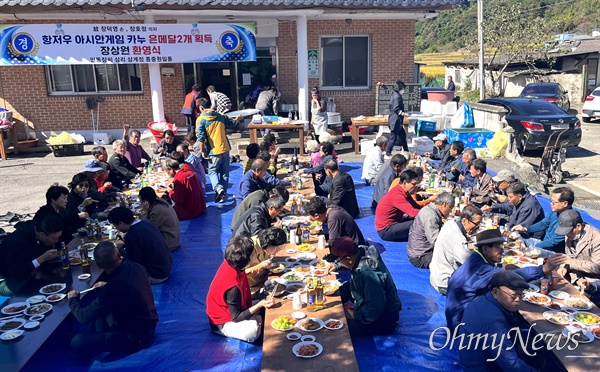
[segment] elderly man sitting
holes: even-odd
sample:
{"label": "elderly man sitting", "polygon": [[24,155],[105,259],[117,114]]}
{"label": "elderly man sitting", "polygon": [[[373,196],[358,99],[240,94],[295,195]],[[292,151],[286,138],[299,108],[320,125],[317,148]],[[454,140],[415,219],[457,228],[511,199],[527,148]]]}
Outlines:
{"label": "elderly man sitting", "polygon": [[238,186],[238,190],[235,197],[237,205],[241,204],[242,201],[251,193],[258,190],[263,189],[271,189],[263,180],[267,172],[268,164],[261,159],[256,159],[252,164],[250,170],[243,175]]}
{"label": "elderly man sitting", "polygon": [[151,161],[151,158],[140,143],[141,139],[141,134],[139,130],[132,130],[130,136],[129,133],[130,125],[126,123],[123,127],[123,141],[125,142],[127,151],[125,155],[132,165],[140,170],[142,169],[143,165],[142,160]]}
{"label": "elderly man sitting", "polygon": [[[480,232],[476,237],[476,249],[469,257],[452,275],[448,281],[448,287],[445,312],[448,326],[452,331],[458,326],[463,316],[464,309],[476,298],[485,294],[493,274],[503,268],[494,266],[502,261],[504,237],[497,228]],[[544,265],[521,268],[513,271],[529,281],[551,275],[553,270],[561,264],[565,262],[566,258],[563,254],[556,254],[549,257]]]}
{"label": "elderly man sitting", "polygon": [[487,172],[487,165],[485,161],[481,159],[474,159],[470,167],[470,174],[476,181],[475,185],[473,186],[469,202],[479,207],[486,205],[491,205],[494,195],[492,186],[493,184],[492,177]]}
{"label": "elderly man sitting", "polygon": [[452,210],[455,202],[454,197],[450,192],[443,192],[438,194],[435,202],[428,205],[421,210],[416,217],[410,229],[406,251],[410,261],[416,268],[429,268],[433,254],[434,246],[444,222]]}
{"label": "elderly man sitting", "polygon": [[[273,196],[264,203],[261,203],[250,208],[242,215],[232,230],[233,232],[232,236],[237,236],[241,235],[254,236],[262,229],[268,228],[284,208],[285,204],[282,197],[277,196]],[[281,227],[281,220],[274,225],[277,227]]]}
{"label": "elderly man sitting", "polygon": [[556,234],[565,235],[565,251],[567,258],[564,267],[559,269],[558,272],[573,283],[580,278],[600,278],[600,231],[591,225],[584,222],[579,212],[570,208],[559,215],[559,224],[556,230]]}
{"label": "elderly man sitting", "polygon": [[[481,209],[484,211],[490,211],[494,213],[502,213],[510,216],[509,227],[520,225],[529,226],[542,220],[545,215],[542,207],[536,197],[528,192],[525,185],[519,182],[509,184],[506,190],[508,201],[508,206],[504,203],[496,204],[490,207],[488,206]],[[541,237],[541,235],[533,235],[536,237]]]}
{"label": "elderly man sitting", "polygon": [[134,178],[139,174],[143,173],[132,165],[129,161],[125,156],[127,149],[125,143],[121,140],[115,140],[113,143],[114,154],[110,158],[108,162],[111,168],[111,174],[115,176],[118,180],[124,184],[128,184]]}

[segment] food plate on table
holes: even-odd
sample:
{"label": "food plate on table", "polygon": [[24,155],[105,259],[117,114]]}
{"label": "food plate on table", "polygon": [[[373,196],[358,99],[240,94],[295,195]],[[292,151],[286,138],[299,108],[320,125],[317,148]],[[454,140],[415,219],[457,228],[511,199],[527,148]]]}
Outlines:
{"label": "food plate on table", "polygon": [[288,248],[287,250],[286,248],[286,253],[289,254],[293,254],[297,252],[294,248]]}
{"label": "food plate on table", "polygon": [[563,301],[565,305],[573,309],[578,310],[590,310],[593,306],[591,302],[585,299],[584,299],[572,297],[567,299]]}
{"label": "food plate on table", "polygon": [[[89,251],[89,250],[93,250],[97,245],[97,243],[89,242],[87,243],[82,244],[84,245],[80,245],[76,248],[79,250],[83,249],[82,248]],[[69,253],[74,253],[72,252],[79,253],[76,251],[72,251]]]}
{"label": "food plate on table", "polygon": [[511,264],[514,265],[518,263],[519,263],[519,257],[515,256],[507,256],[503,257],[503,262],[507,264]]}
{"label": "food plate on table", "polygon": [[87,273],[83,273],[85,274],[81,274],[76,277],[80,280],[88,280],[91,276],[91,274]]}
{"label": "food plate on table", "polygon": [[296,248],[297,252],[311,252],[315,251],[315,249],[312,245],[307,243],[305,243],[298,245]]}
{"label": "food plate on table", "polygon": [[549,291],[549,295],[553,297],[561,300],[565,300],[570,298],[570,295],[566,292],[559,290],[554,290],[550,292]]}
{"label": "food plate on table", "polygon": [[328,262],[323,260],[314,260],[310,262],[310,266],[312,266],[316,268],[325,268],[328,264]]}
{"label": "food plate on table", "polygon": [[321,277],[326,275],[326,270],[324,269],[318,268],[320,269],[313,269],[312,274],[314,276]]}
{"label": "food plate on table", "polygon": [[325,324],[324,323],[321,319],[315,318],[308,318],[308,319],[300,321],[297,323],[297,327],[303,331],[308,332],[314,332],[318,331],[323,328]]}
{"label": "food plate on table", "polygon": [[12,318],[14,319],[3,320],[5,321],[0,321],[0,332],[6,332],[18,329],[22,327],[26,322],[27,321],[21,318]]}
{"label": "food plate on table", "polygon": [[286,332],[292,330],[296,324],[296,320],[286,315],[282,316],[280,316],[271,322],[271,326],[275,329],[279,331]]}
{"label": "food plate on table", "polygon": [[553,302],[550,303],[544,306],[550,310],[555,310],[564,311],[566,312],[565,306],[559,303]]}
{"label": "food plate on table", "polygon": [[593,333],[586,329],[581,329],[569,326],[562,331],[562,336],[569,337],[573,340],[575,340],[579,343],[589,343],[593,341],[595,337]]}
{"label": "food plate on table", "polygon": [[590,329],[589,329],[592,334],[594,334],[595,338],[600,339],[600,327],[590,327]]}
{"label": "food plate on table", "polygon": [[61,292],[62,291],[66,288],[66,284],[62,283],[52,283],[54,284],[50,284],[43,287],[39,290],[40,293],[45,295],[49,295]]}
{"label": "food plate on table", "polygon": [[550,322],[554,324],[561,325],[566,325],[570,323],[571,319],[570,315],[564,312],[560,311],[550,310],[551,311],[547,311],[542,314],[545,319]]}
{"label": "food plate on table", "polygon": [[294,346],[292,350],[295,355],[300,358],[313,358],[321,354],[323,350],[322,345],[316,342],[312,341],[308,341],[306,342],[302,342],[298,343]]}
{"label": "food plate on table", "polygon": [[326,329],[333,330],[337,330],[343,328],[344,324],[342,321],[335,319],[330,319],[326,321],[324,326]]}
{"label": "food plate on table", "polygon": [[298,265],[292,269],[292,271],[303,274],[308,274],[310,273],[312,269],[311,266],[307,265]]}
{"label": "food plate on table", "polygon": [[272,263],[269,267],[269,271],[274,274],[278,274],[283,272],[286,268],[287,266],[281,263]]}
{"label": "food plate on table", "polygon": [[291,341],[295,341],[300,339],[301,338],[301,334],[297,332],[289,332],[291,333],[287,334],[286,338]]}
{"label": "food plate on table", "polygon": [[300,273],[296,272],[289,272],[284,274],[280,277],[283,279],[287,282],[302,282],[303,278],[304,280],[304,275]]}
{"label": "food plate on table", "polygon": [[316,254],[312,252],[299,252],[296,257],[298,260],[305,261],[311,261],[316,259]]}
{"label": "food plate on table", "polygon": [[45,314],[51,310],[52,310],[52,305],[47,303],[43,303],[35,305],[34,305],[28,308],[24,313],[24,314],[28,316],[40,314]]}
{"label": "food plate on table", "polygon": [[571,315],[573,319],[574,320],[582,323],[589,326],[592,325],[596,325],[600,324],[600,316],[597,315],[592,313],[580,311],[576,311],[578,312],[575,312]]}
{"label": "food plate on table", "polygon": [[49,302],[58,302],[62,300],[66,297],[66,294],[60,293],[56,293],[58,294],[53,294],[49,296],[46,297],[46,301]]}
{"label": "food plate on table", "polygon": [[[265,282],[264,289],[265,293],[269,294],[273,293],[273,296],[279,296],[284,293],[287,289],[287,285],[286,284],[282,282],[278,282],[274,280],[268,280]],[[275,289],[275,292],[272,291]],[[277,286],[277,288],[274,287]]]}
{"label": "food plate on table", "polygon": [[38,321],[38,322],[42,320],[43,318],[44,320],[45,315],[41,314],[36,314],[38,315],[34,315],[29,318],[30,321]]}
{"label": "food plate on table", "polygon": [[539,291],[539,287],[536,285],[529,283],[529,288],[524,290],[524,293],[538,293]]}
{"label": "food plate on table", "polygon": [[537,293],[527,293],[524,298],[526,301],[536,305],[545,306],[553,301],[551,299],[549,296]]}
{"label": "food plate on table", "polygon": [[294,293],[299,291],[303,291],[305,289],[305,285],[301,283],[298,283],[292,282],[288,284],[287,283],[287,287],[286,291],[290,293]]}
{"label": "food plate on table", "polygon": [[341,283],[337,280],[331,280],[325,282],[323,287],[324,291],[324,294],[328,295],[332,295],[333,294],[341,287]]}
{"label": "food plate on table", "polygon": [[302,319],[306,317],[306,315],[304,312],[300,311],[297,311],[292,313],[292,317],[297,320],[298,320]]}
{"label": "food plate on table", "polygon": [[14,340],[22,335],[23,335],[24,331],[19,329],[15,330],[14,330],[3,333],[0,335],[0,339],[6,341]]}
{"label": "food plate on table", "polygon": [[39,326],[40,323],[37,321],[33,321],[24,324],[23,328],[29,330],[34,329]]}
{"label": "food plate on table", "polygon": [[29,304],[32,305],[37,304],[43,302],[46,298],[46,296],[40,295],[37,295],[30,297],[25,301]]}
{"label": "food plate on table", "polygon": [[10,304],[2,308],[1,312],[5,315],[14,315],[19,314],[25,311],[30,305],[26,302],[18,302]]}

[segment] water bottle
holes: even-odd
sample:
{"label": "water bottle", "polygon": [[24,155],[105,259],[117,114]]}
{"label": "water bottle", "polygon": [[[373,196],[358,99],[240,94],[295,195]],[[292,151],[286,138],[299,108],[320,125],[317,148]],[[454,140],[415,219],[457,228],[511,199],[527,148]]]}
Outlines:
{"label": "water bottle", "polygon": [[288,118],[290,122],[293,118],[293,115],[291,110],[288,114]]}

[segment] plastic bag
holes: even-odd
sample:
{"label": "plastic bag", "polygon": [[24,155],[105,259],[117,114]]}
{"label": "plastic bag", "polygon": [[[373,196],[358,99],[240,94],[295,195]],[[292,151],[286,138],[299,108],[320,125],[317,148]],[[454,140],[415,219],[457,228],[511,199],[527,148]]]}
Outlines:
{"label": "plastic bag", "polygon": [[45,141],[51,145],[59,145],[76,144],[85,142],[85,138],[80,135],[76,134],[72,134],[65,132],[63,132],[58,135],[54,132],[51,132],[51,137]]}
{"label": "plastic bag", "polygon": [[508,134],[503,131],[497,131],[491,139],[487,141],[487,146],[489,150],[491,158],[497,158],[504,157],[507,149],[509,139]]}

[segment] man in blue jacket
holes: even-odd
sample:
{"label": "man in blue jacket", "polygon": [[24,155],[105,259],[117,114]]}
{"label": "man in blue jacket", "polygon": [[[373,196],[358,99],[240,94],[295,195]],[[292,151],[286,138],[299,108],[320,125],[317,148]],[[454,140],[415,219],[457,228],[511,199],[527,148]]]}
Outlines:
{"label": "man in blue jacket", "polygon": [[458,355],[458,360],[464,371],[488,371],[492,370],[515,371],[533,371],[537,370],[521,359],[518,353],[518,341],[514,347],[514,328],[518,329],[518,322],[516,316],[520,301],[523,297],[523,290],[529,287],[528,283],[519,275],[514,272],[503,270],[499,270],[492,275],[489,286],[490,291],[474,300],[466,309],[463,317],[459,334],[466,336],[466,340],[471,335],[486,335],[487,339],[474,345],[470,344],[469,347],[459,348]]}
{"label": "man in blue jacket", "polygon": [[388,192],[390,187],[393,180],[399,176],[402,171],[406,168],[407,164],[407,159],[401,154],[396,154],[390,159],[389,166],[385,166],[385,161],[380,170],[380,174],[378,175],[376,184],[372,199],[372,207],[375,208],[383,196]]}
{"label": "man in blue jacket", "polygon": [[271,188],[263,179],[267,173],[267,163],[261,159],[255,159],[249,171],[244,174],[240,180],[235,198],[238,205],[252,192],[262,189],[270,190]]}
{"label": "man in blue jacket", "polygon": [[[510,184],[506,190],[508,203],[500,203],[496,204],[489,209],[492,213],[500,213],[510,216],[509,227],[520,225],[525,226],[530,226],[544,219],[545,214],[541,205],[535,196],[529,193],[525,185],[519,182]],[[545,234],[542,230],[533,234],[534,238],[541,238]]]}
{"label": "man in blue jacket", "polygon": [[538,248],[550,250],[557,252],[564,252],[565,244],[565,236],[562,234],[557,234],[555,230],[558,226],[559,220],[559,214],[568,209],[571,209],[574,201],[574,193],[569,187],[560,187],[553,190],[551,197],[551,205],[552,213],[540,221],[527,227],[521,224],[514,226],[512,230],[528,234],[523,237],[528,237],[538,232],[545,231],[545,235],[543,239],[529,238],[523,241],[528,246],[534,246]]}
{"label": "man in blue jacket", "polygon": [[[493,274],[504,269],[493,265],[500,263],[502,258],[504,238],[498,229],[491,229],[480,232],[476,237],[476,249],[463,264],[452,275],[448,281],[448,286],[445,312],[448,326],[453,331],[458,326],[463,315],[464,309],[476,298],[485,294]],[[548,258],[546,263],[542,266],[526,267],[513,271],[522,276],[525,280],[530,281],[550,275],[555,268],[566,262],[566,256],[562,254],[554,254]]]}

